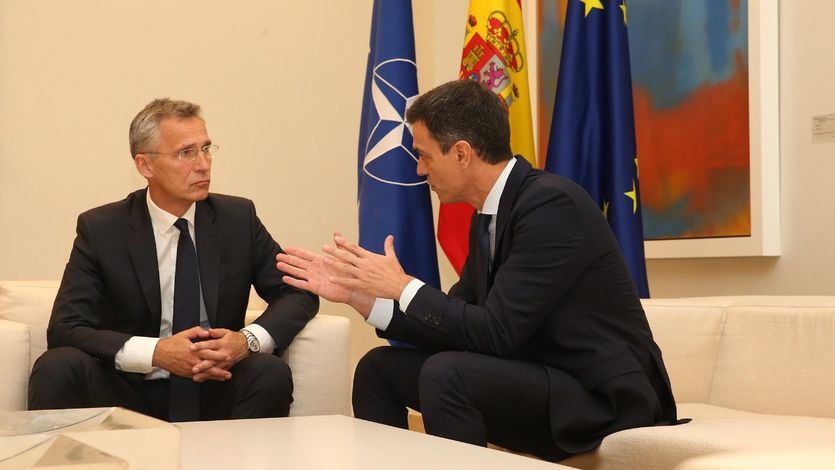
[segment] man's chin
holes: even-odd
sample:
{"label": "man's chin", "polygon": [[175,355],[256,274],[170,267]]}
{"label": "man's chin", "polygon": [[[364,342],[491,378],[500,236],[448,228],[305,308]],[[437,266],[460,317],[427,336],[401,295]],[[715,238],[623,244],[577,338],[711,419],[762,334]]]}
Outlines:
{"label": "man's chin", "polygon": [[204,200],[208,197],[209,193],[209,188],[208,184],[204,187],[200,187],[196,188],[196,190],[192,192],[192,197],[193,201],[200,201]]}

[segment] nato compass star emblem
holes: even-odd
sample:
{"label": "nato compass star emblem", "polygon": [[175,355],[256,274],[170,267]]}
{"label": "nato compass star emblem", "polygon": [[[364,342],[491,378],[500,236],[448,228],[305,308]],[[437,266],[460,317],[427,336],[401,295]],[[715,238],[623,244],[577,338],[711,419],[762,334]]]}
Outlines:
{"label": "nato compass star emblem", "polygon": [[406,111],[418,96],[416,81],[416,65],[414,61],[399,58],[383,61],[374,68],[371,89],[372,100],[378,120],[371,131],[365,146],[365,157],[363,163],[363,170],[366,175],[382,183],[400,186],[415,186],[427,183],[425,178],[416,174],[417,158],[412,152],[413,139],[410,125],[405,122]]}

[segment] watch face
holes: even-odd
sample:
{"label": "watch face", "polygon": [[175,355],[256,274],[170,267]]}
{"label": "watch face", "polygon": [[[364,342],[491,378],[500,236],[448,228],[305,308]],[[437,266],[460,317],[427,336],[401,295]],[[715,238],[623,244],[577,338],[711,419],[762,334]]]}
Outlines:
{"label": "watch face", "polygon": [[246,342],[246,346],[249,351],[257,354],[260,350],[260,343],[258,339],[254,334],[249,331],[245,329],[241,329],[240,332],[244,335]]}

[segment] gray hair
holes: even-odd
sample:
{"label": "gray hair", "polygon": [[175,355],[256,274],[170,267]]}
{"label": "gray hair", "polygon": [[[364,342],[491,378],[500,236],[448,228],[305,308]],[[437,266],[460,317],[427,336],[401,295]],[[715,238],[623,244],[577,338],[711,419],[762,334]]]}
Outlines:
{"label": "gray hair", "polygon": [[184,101],[159,98],[146,105],[132,120],[129,131],[129,140],[131,157],[135,158],[137,154],[147,151],[156,145],[159,137],[159,123],[166,118],[172,118],[186,119],[194,117],[202,119],[200,113],[201,109],[199,105]]}

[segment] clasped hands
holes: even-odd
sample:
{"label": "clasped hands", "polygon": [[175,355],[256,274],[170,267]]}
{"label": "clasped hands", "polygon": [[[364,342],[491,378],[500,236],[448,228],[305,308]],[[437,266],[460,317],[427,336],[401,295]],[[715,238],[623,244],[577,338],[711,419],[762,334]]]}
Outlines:
{"label": "clasped hands", "polygon": [[219,328],[213,328],[205,330],[199,326],[195,326],[164,339],[158,341],[153,356],[152,365],[168,371],[173,374],[191,379],[196,382],[201,383],[207,380],[215,380],[222,381],[230,379],[232,375],[228,369],[249,354],[243,334],[235,331]]}
{"label": "clasped hands", "polygon": [[394,247],[394,238],[391,234],[385,239],[383,255],[373,253],[344,238],[339,232],[334,232],[333,245],[323,246],[321,255],[300,248],[288,247],[285,252],[277,255],[277,268],[287,274],[282,278],[287,284],[313,293],[329,301],[348,304],[355,308],[366,320],[377,298],[398,299],[406,286],[413,278],[404,272],[397,258]]}

